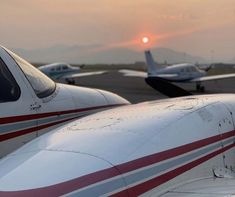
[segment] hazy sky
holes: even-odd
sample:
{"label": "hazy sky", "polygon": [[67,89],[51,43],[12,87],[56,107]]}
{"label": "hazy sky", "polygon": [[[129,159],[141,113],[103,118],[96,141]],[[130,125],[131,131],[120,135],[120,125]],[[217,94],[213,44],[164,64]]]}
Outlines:
{"label": "hazy sky", "polygon": [[143,49],[139,40],[144,35],[150,36],[151,40],[151,47],[166,47],[200,56],[209,58],[213,54],[218,60],[227,59],[235,57],[235,0],[117,0],[23,0],[0,0],[0,34],[1,44],[11,48],[25,48],[27,49],[48,47],[56,45],[106,45],[101,49],[104,50],[115,47],[124,47],[139,50]]}

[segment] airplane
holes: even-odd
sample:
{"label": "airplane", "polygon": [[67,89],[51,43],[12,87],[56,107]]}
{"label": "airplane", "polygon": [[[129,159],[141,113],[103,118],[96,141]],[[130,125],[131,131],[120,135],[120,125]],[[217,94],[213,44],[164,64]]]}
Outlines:
{"label": "airplane", "polygon": [[0,158],[21,146],[27,142],[39,136],[53,128],[58,127],[72,120],[95,112],[124,104],[128,104],[129,102],[117,95],[103,90],[80,87],[56,83],[49,78],[33,66],[9,50],[1,46],[0,49],[0,128]]}
{"label": "airplane", "polygon": [[149,51],[145,51],[145,55],[147,67],[147,72],[129,70],[125,69],[119,70],[119,72],[124,74],[124,76],[149,78],[160,77],[167,80],[171,82],[195,83],[196,85],[196,90],[199,91],[204,92],[205,88],[201,83],[205,81],[214,81],[218,80],[231,78],[235,77],[235,73],[229,74],[222,74],[220,75],[206,76],[209,69],[210,71],[211,65],[204,69],[199,69],[196,65],[189,63],[176,64],[164,67],[163,67],[156,63],[155,62],[150,51],[148,50]]}
{"label": "airplane", "polygon": [[85,72],[81,73],[81,71],[80,67],[71,66],[70,64],[64,63],[60,62],[62,63],[55,63],[39,66],[38,69],[51,78],[55,80],[63,79],[69,84],[75,85],[75,78],[89,76],[94,75],[98,75],[103,74],[107,71],[103,71]]}
{"label": "airplane", "polygon": [[[181,97],[154,101],[122,106],[93,114],[79,119],[45,134],[28,143],[19,149],[0,160],[0,197],[22,196],[26,197],[33,196],[90,196],[97,196],[128,197],[143,196],[150,197],[154,196],[167,197],[204,197],[211,196],[226,197],[235,195],[235,94],[197,95],[188,95],[186,91]],[[170,85],[167,80],[163,80],[166,86]]]}

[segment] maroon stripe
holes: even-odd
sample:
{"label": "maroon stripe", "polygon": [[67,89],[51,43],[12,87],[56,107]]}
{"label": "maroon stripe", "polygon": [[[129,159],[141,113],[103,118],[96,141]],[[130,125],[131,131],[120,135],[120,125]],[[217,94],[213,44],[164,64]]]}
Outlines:
{"label": "maroon stripe", "polygon": [[235,136],[235,130],[229,132],[211,137],[201,140],[188,144],[184,145],[168,150],[157,153],[144,157],[116,166],[118,169],[122,174],[128,172],[157,163],[158,162],[166,160],[194,150],[208,145],[230,137]]}
{"label": "maroon stripe", "polygon": [[119,175],[118,171],[113,167],[108,169],[107,169],[96,172],[89,175],[86,175],[73,180],[47,187],[43,188],[34,189],[22,191],[10,192],[1,192],[0,190],[0,196],[9,197],[17,196],[18,197],[27,197],[31,196],[35,197],[39,197],[44,196],[42,197],[60,196],[82,188],[92,184],[95,182],[99,182],[110,178],[110,177],[114,177]]}
{"label": "maroon stripe", "polygon": [[[66,182],[42,188],[22,191],[12,192],[0,192],[0,197],[1,195],[8,196],[28,196],[35,195],[35,191],[38,196],[49,196],[51,195],[56,196],[65,194],[73,191],[96,183],[130,171],[153,164],[163,160],[169,159],[179,155],[202,147],[227,138],[234,136],[234,131],[230,131],[221,135],[218,135],[201,140],[185,145],[172,149],[141,158],[133,161],[118,165],[117,166],[100,171],[89,174]],[[137,189],[145,192],[153,188],[158,186],[158,181],[161,180],[161,184],[171,179],[166,178],[171,175],[170,173],[175,174],[173,178],[182,173],[225,151],[235,146],[233,144],[221,149],[199,159],[174,170],[168,173],[166,176],[162,175],[146,183],[140,184],[140,188]],[[116,193],[120,196],[128,191],[124,190],[123,193]],[[140,165],[142,161],[145,165]],[[118,174],[116,169],[121,172]],[[142,188],[146,188],[147,186],[148,190]],[[171,155],[169,156],[163,156],[165,155]],[[160,159],[157,159],[159,155]],[[185,171],[181,170],[185,168]],[[130,192],[134,192],[131,190],[130,188]],[[153,161],[155,158],[155,162]],[[114,172],[116,173],[109,173]],[[171,153],[174,152],[174,154]]]}
{"label": "maroon stripe", "polygon": [[38,127],[33,127],[26,129],[13,132],[8,133],[6,134],[0,135],[0,142],[2,141],[9,140],[9,139],[17,137],[31,133],[36,131],[50,127],[58,124],[63,123],[67,121],[69,121],[77,118],[78,117],[74,117],[72,118],[66,119],[59,121],[54,122],[43,125],[37,126]]}
{"label": "maroon stripe", "polygon": [[201,164],[218,155],[234,147],[235,146],[234,142],[233,144],[226,146],[228,147],[221,148],[221,149],[211,153],[210,154],[198,159],[193,161],[189,163],[179,167],[173,170],[148,181],[145,182],[130,188],[122,191],[111,196],[115,197],[119,197],[123,192],[128,192],[130,196],[134,197],[142,194],[168,181],[185,172]]}
{"label": "maroon stripe", "polygon": [[77,113],[87,111],[100,109],[124,105],[122,104],[117,104],[113,105],[105,105],[92,107],[76,109],[72,110],[62,111],[52,112],[37,114],[23,115],[19,116],[15,116],[0,118],[0,124],[4,124],[13,123],[17,122],[30,120],[43,118],[53,116],[66,115],[64,114]]}

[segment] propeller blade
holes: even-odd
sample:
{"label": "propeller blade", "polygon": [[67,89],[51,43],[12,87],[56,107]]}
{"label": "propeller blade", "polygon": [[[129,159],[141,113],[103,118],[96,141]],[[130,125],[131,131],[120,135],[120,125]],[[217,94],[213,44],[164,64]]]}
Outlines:
{"label": "propeller blade", "polygon": [[148,77],[146,78],[145,79],[146,83],[154,89],[169,97],[173,98],[175,97],[188,96],[193,94],[183,89],[178,86],[177,86],[162,78],[158,77]]}

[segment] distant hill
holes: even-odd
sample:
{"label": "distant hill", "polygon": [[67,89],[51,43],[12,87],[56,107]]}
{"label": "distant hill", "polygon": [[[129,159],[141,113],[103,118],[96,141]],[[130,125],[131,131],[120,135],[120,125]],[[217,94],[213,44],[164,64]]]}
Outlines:
{"label": "distant hill", "polygon": [[[48,48],[27,50],[19,48],[13,49],[16,53],[20,55],[26,59],[32,62],[48,63],[53,62],[66,62],[76,64],[125,64],[144,61],[144,53],[142,52],[124,48],[115,48],[107,50],[98,50],[103,47],[101,45],[81,46],[71,46],[59,45],[52,47]],[[203,63],[208,61],[203,58],[165,48],[153,48],[151,50],[156,62],[178,63],[182,62]]]}
{"label": "distant hill", "polygon": [[235,64],[235,57],[229,61],[229,63],[234,64]]}

